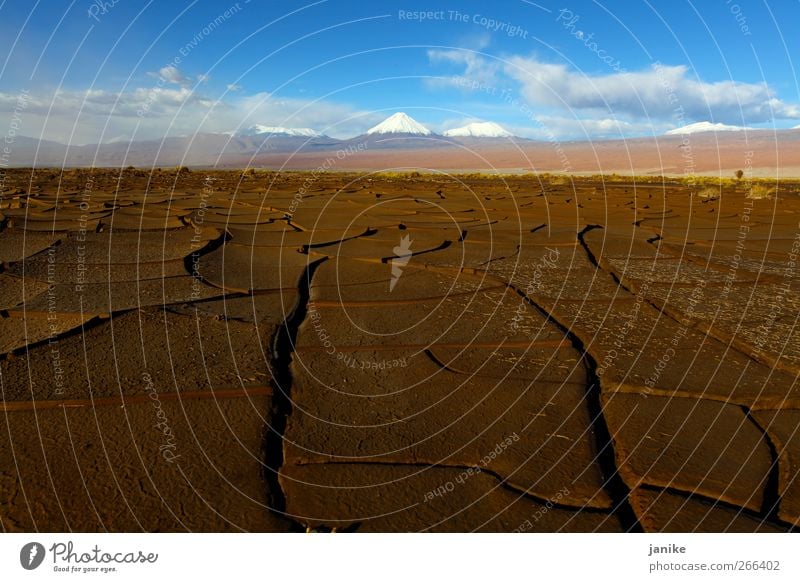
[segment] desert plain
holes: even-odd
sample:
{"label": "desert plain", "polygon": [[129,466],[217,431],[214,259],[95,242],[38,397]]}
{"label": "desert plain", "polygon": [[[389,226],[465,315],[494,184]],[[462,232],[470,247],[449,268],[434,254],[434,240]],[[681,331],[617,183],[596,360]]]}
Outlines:
{"label": "desert plain", "polygon": [[800,525],[800,355],[798,269],[800,249],[800,183],[783,181],[771,186],[744,180],[421,173],[329,173],[131,169],[8,170],[0,198],[0,390],[0,526],[3,531],[169,531],[788,532]]}

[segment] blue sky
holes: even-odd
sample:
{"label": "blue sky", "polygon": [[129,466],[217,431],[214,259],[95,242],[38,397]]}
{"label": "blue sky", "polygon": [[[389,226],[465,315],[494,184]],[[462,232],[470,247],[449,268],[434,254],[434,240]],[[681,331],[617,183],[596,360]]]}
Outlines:
{"label": "blue sky", "polygon": [[582,139],[657,134],[679,125],[705,120],[736,125],[786,128],[800,124],[800,88],[792,56],[800,62],[800,39],[792,26],[800,20],[800,1],[615,1],[391,2],[320,1],[315,3],[208,0],[189,2],[14,0],[0,3],[0,90],[0,109],[9,117],[23,94],[27,100],[20,133],[76,143],[192,134],[197,131],[228,131],[254,124],[309,127],[340,138],[358,134],[395,111],[402,109],[437,132],[476,120],[494,120],[520,135],[537,138]]}

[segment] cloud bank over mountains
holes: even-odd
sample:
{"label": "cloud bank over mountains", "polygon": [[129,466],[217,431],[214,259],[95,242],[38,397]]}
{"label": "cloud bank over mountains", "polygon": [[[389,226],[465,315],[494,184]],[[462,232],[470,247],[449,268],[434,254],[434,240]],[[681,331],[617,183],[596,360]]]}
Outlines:
{"label": "cloud bank over mountains", "polygon": [[[454,89],[465,96],[461,115],[429,108],[427,126],[439,133],[467,121],[489,117],[485,111],[468,110],[470,93],[490,93],[497,101],[481,107],[494,109],[503,125],[520,137],[589,139],[597,137],[629,137],[660,133],[696,122],[707,121],[742,126],[800,119],[800,106],[781,100],[767,83],[749,83],[730,80],[709,82],[697,78],[687,66],[655,64],[643,70],[591,73],[575,70],[562,63],[548,63],[534,56],[510,55],[497,58],[473,49],[431,49],[426,51],[432,74],[421,81],[422,88],[433,93]],[[221,93],[212,96],[207,75],[189,75],[172,64],[144,75],[156,81],[114,91],[108,88],[32,90],[27,97],[22,134],[74,144],[109,142],[122,135],[143,139],[208,132],[238,131],[259,123],[267,126],[312,128],[317,133],[339,138],[363,133],[385,117],[385,111],[371,111],[352,104],[324,99],[285,97],[262,91],[250,94],[240,83],[227,83]],[[12,112],[20,97],[15,92],[0,92],[0,111]],[[506,119],[522,113],[526,123],[510,123]]]}

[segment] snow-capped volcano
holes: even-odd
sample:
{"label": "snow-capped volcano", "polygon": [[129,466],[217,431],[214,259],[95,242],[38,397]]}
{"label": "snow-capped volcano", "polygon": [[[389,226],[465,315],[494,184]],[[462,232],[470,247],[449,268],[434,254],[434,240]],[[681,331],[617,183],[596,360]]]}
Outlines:
{"label": "snow-capped volcano", "polygon": [[379,124],[369,129],[366,134],[402,134],[425,135],[430,135],[431,131],[419,123],[403,112],[399,112],[392,115]]}
{"label": "snow-capped volcano", "polygon": [[739,126],[728,125],[720,123],[713,123],[706,121],[701,121],[667,131],[664,135],[680,135],[706,132],[729,131],[739,131],[746,130],[747,128]]}
{"label": "snow-capped volcano", "polygon": [[486,137],[493,138],[514,137],[512,134],[499,125],[493,122],[474,122],[461,127],[445,131],[444,135],[450,137]]}
{"label": "snow-capped volcano", "polygon": [[268,126],[256,124],[238,132],[239,136],[276,135],[281,135],[301,137],[321,137],[321,134],[309,128],[289,128],[277,126]]}

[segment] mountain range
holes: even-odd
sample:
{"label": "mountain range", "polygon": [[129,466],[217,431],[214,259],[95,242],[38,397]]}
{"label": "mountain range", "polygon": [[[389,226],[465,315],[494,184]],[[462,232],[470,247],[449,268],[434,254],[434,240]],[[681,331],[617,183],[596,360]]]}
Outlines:
{"label": "mountain range", "polygon": [[781,130],[754,129],[708,122],[698,122],[668,131],[665,135],[625,139],[585,141],[539,141],[516,136],[498,124],[488,121],[475,122],[437,134],[403,112],[397,112],[359,136],[347,139],[333,138],[311,129],[258,125],[223,133],[200,133],[196,135],[137,141],[121,139],[105,143],[76,146],[17,135],[8,165],[16,167],[136,166],[255,167],[287,169],[368,170],[394,168],[414,168],[448,170],[468,170],[647,173],[689,174],[698,173],[728,173],[745,167],[758,174],[800,176],[800,128]]}

